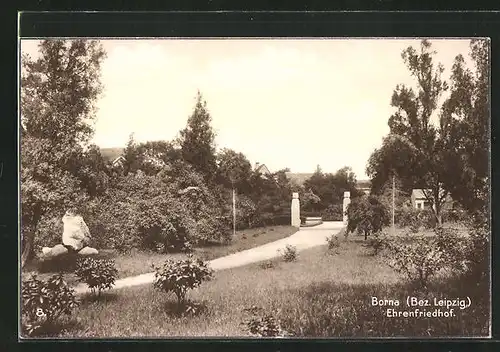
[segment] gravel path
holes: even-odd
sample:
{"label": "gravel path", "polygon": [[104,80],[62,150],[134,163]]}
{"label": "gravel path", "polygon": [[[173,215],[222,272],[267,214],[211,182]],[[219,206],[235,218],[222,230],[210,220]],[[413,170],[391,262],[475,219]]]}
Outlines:
{"label": "gravel path", "polygon": [[[344,226],[342,222],[324,222],[323,224],[308,228],[301,228],[295,233],[289,237],[236,253],[209,261],[211,269],[217,270],[221,270],[238,267],[253,263],[271,259],[279,255],[278,250],[286,247],[286,245],[292,245],[296,247],[298,251],[325,244],[327,236],[338,233]],[[113,289],[117,289],[153,283],[154,279],[154,272],[120,279],[116,281]],[[88,288],[86,284],[80,284],[75,287],[76,294],[81,294],[87,292]]]}

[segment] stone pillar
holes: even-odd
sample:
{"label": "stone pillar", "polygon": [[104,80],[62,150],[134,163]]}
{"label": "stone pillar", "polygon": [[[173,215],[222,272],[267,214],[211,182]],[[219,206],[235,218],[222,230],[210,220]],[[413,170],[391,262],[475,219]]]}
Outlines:
{"label": "stone pillar", "polygon": [[301,222],[300,217],[300,210],[299,195],[296,191],[292,194],[291,213],[291,226],[298,227],[300,227]]}
{"label": "stone pillar", "polygon": [[350,193],[351,192],[347,191],[345,193],[344,191],[343,208],[343,220],[344,224],[347,224],[348,219],[346,211],[347,211],[347,208],[350,203]]}

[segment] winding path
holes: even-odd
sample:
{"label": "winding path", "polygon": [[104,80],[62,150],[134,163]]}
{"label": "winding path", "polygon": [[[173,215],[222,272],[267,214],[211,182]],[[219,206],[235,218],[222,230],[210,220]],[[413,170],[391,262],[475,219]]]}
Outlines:
{"label": "winding path", "polygon": [[[222,257],[209,261],[210,267],[216,271],[221,270],[238,267],[257,262],[268,260],[278,256],[278,250],[282,249],[288,245],[292,245],[296,247],[298,251],[317,246],[322,245],[326,243],[326,237],[337,233],[344,227],[343,222],[328,222],[309,228],[301,228],[295,233],[288,237],[256,247]],[[148,284],[154,282],[154,272],[130,277],[117,280],[114,285],[113,289],[117,289]],[[83,294],[89,290],[86,284],[80,284],[75,287],[76,294]]]}

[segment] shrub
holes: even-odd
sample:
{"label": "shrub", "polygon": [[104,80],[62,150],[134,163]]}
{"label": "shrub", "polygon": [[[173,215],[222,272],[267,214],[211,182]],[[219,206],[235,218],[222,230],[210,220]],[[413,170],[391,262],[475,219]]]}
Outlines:
{"label": "shrub", "polygon": [[265,261],[259,264],[259,267],[262,269],[271,269],[275,267],[275,265],[273,261],[269,260],[267,261]]}
{"label": "shrub", "polygon": [[435,238],[419,238],[409,242],[405,242],[392,239],[391,241],[386,242],[386,248],[390,251],[387,255],[388,260],[387,264],[398,272],[402,274],[411,282],[422,288],[427,286],[429,279],[441,269],[447,266],[449,257],[444,248],[440,245],[440,241]]}
{"label": "shrub", "polygon": [[264,337],[281,337],[286,336],[289,334],[281,328],[279,320],[276,319],[273,314],[266,313],[263,308],[254,306],[243,310],[251,316],[242,322],[246,329],[249,333],[255,336]]}
{"label": "shrub", "polygon": [[74,290],[70,288],[64,280],[62,274],[58,274],[51,277],[46,281],[40,280],[34,274],[27,280],[22,283],[22,320],[23,330],[29,335],[41,333],[47,329],[53,327],[55,322],[63,315],[70,315],[72,311],[78,304],[74,294]]}
{"label": "shrub", "polygon": [[118,272],[112,259],[96,259],[89,257],[77,261],[77,266],[75,273],[79,281],[87,284],[91,290],[92,294],[95,295],[100,296],[102,291],[107,289],[111,289],[115,282]]}
{"label": "shrub", "polygon": [[177,298],[177,302],[179,306],[184,306],[186,302],[186,295],[188,290],[193,289],[201,285],[201,282],[212,279],[213,271],[208,267],[208,263],[203,262],[201,259],[194,259],[190,254],[187,259],[183,260],[174,261],[170,259],[165,262],[162,267],[154,267],[155,271],[155,279],[153,284],[155,288],[166,293],[173,292]]}
{"label": "shrub", "polygon": [[408,227],[419,230],[418,229],[421,225],[420,221],[418,217],[419,211],[412,207],[402,207],[404,208],[395,209],[395,223],[400,227]]}
{"label": "shrub", "polygon": [[364,233],[366,241],[368,235],[375,232],[381,231],[382,227],[389,224],[389,218],[388,213],[384,205],[374,196],[364,196],[353,200],[349,205],[347,211],[348,218],[347,233],[358,231]]}
{"label": "shrub", "polygon": [[33,245],[34,243],[35,255],[41,252],[42,247],[52,247],[56,245],[61,243],[62,239],[63,230],[62,215],[58,214],[45,214],[40,220],[37,226]]}
{"label": "shrub", "polygon": [[466,275],[471,278],[472,278],[478,282],[488,282],[490,270],[490,237],[491,233],[490,226],[487,219],[482,218],[470,225],[469,234],[469,244],[465,249],[464,254],[467,264]]}
{"label": "shrub", "polygon": [[320,212],[320,216],[322,217],[324,221],[342,221],[343,219],[343,205],[341,204],[334,204],[329,206],[324,210]]}
{"label": "shrub", "polygon": [[387,239],[386,240],[387,236],[386,233],[382,234],[379,232],[377,232],[368,240],[367,247],[372,249],[373,253],[371,254],[376,255],[380,252],[385,248]]}
{"label": "shrub", "polygon": [[334,234],[326,238],[327,243],[328,247],[328,250],[332,251],[333,250],[338,250],[340,247],[340,242],[337,236],[337,235]]}
{"label": "shrub", "polygon": [[450,222],[467,222],[469,215],[467,212],[461,209],[447,209],[442,211],[442,219],[443,223]]}
{"label": "shrub", "polygon": [[197,245],[206,245],[213,242],[227,243],[231,241],[232,235],[231,227],[231,223],[227,217],[219,217],[208,215],[199,219],[196,224],[196,232],[194,240]]}
{"label": "shrub", "polygon": [[282,252],[282,257],[285,262],[289,262],[296,261],[298,256],[297,250],[296,247],[291,245],[287,245],[284,250],[277,250]]}

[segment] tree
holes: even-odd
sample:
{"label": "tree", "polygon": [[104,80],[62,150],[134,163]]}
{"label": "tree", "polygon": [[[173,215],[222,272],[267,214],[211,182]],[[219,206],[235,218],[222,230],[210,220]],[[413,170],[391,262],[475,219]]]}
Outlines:
{"label": "tree", "polygon": [[364,193],[356,188],[356,178],[350,167],[344,167],[338,170],[335,174],[328,173],[324,174],[318,164],[318,166],[314,174],[304,182],[304,189],[316,195],[320,200],[313,207],[315,211],[322,211],[333,205],[342,204],[345,191],[349,191],[351,195],[351,198],[356,198]]}
{"label": "tree", "polygon": [[82,169],[81,161],[84,157],[84,147],[91,138],[93,131],[92,122],[95,116],[96,108],[95,104],[101,92],[100,69],[105,53],[99,42],[94,40],[80,40],[43,40],[39,45],[39,58],[33,59],[28,55],[22,55],[21,85],[21,181],[22,243],[22,266],[32,254],[32,246],[38,223],[42,217],[51,212],[56,213],[69,204],[76,204],[87,196],[81,187]]}
{"label": "tree", "polygon": [[225,187],[230,188],[234,187],[236,189],[241,193],[248,193],[249,189],[249,182],[252,172],[252,168],[250,163],[244,154],[235,152],[234,150],[225,148],[217,155],[218,167],[218,172],[219,180]]}
{"label": "tree", "polygon": [[430,118],[437,112],[439,100],[448,87],[447,83],[440,78],[444,69],[441,64],[434,66],[433,59],[435,51],[431,50],[431,43],[427,40],[423,40],[420,45],[420,52],[410,46],[402,52],[402,57],[411,75],[416,81],[416,92],[413,88],[402,85],[397,86],[392,96],[391,105],[397,109],[389,119],[390,134],[384,138],[382,147],[374,152],[369,163],[368,174],[379,183],[385,182],[387,178],[394,174],[415,188],[422,188],[425,196],[431,205],[438,224],[441,224],[441,209],[449,192],[445,187],[450,177],[457,170],[450,170],[449,159],[447,155],[447,144],[443,142],[449,126],[443,124],[435,127]]}
{"label": "tree", "polygon": [[442,106],[441,125],[448,126],[447,133],[442,137],[448,151],[448,156],[455,172],[453,177],[445,186],[455,200],[459,201],[465,208],[474,213],[482,212],[486,213],[488,203],[489,185],[489,120],[490,116],[489,103],[489,41],[484,39],[476,39],[471,41],[470,48],[470,55],[475,65],[474,71],[466,67],[464,58],[460,55],[456,57],[452,70],[450,95]]}
{"label": "tree", "polygon": [[215,134],[211,126],[211,116],[208,111],[206,102],[199,91],[196,98],[196,104],[192,115],[188,118],[187,125],[184,129],[180,131],[180,136],[179,140],[183,159],[192,165],[199,172],[203,175],[207,181],[213,181],[217,170],[215,151]]}
{"label": "tree", "polygon": [[181,151],[177,148],[173,142],[163,141],[150,141],[143,143],[136,142],[133,134],[131,134],[122,155],[125,160],[124,165],[124,173],[126,174],[140,170],[148,175],[154,175],[156,174],[165,168],[171,167],[174,162],[181,160]]}
{"label": "tree", "polygon": [[364,233],[364,239],[366,240],[368,235],[381,231],[383,227],[389,224],[389,216],[387,210],[377,197],[373,196],[362,196],[364,197],[359,197],[351,202],[347,208],[348,222],[346,232],[348,234],[357,230],[361,233]]}

